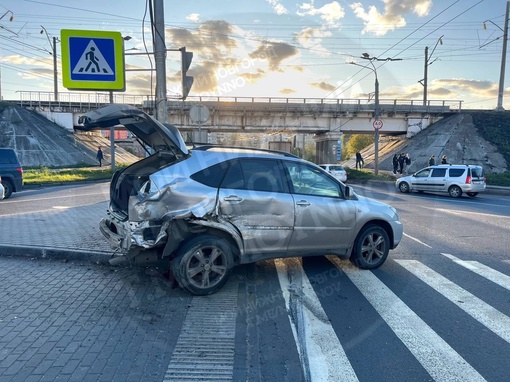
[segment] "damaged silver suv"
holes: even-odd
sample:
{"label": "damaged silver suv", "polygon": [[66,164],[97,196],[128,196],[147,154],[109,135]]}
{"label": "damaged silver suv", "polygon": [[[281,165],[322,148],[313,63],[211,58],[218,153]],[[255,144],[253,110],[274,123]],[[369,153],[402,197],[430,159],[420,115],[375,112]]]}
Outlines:
{"label": "damaged silver suv", "polygon": [[403,235],[403,228],[395,209],[389,205],[356,195],[349,186],[344,185],[318,166],[287,153],[245,148],[201,146],[188,149],[175,126],[160,123],[136,107],[114,104],[79,117],[84,130],[103,129],[110,127],[126,128],[142,140],[152,154],[128,167],[117,171],[111,179],[109,215],[100,222],[100,231],[124,257],[133,261],[140,261],[168,259],[175,278],[181,287],[194,294],[203,295],[214,293],[226,283],[229,273],[234,266],[266,259],[300,256],[336,255],[364,269],[377,268],[385,262],[389,251],[398,245]]}

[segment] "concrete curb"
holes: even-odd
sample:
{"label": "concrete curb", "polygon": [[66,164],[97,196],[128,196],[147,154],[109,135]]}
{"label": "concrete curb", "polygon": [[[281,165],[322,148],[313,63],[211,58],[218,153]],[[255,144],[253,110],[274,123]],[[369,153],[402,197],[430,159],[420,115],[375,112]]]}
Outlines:
{"label": "concrete curb", "polygon": [[99,264],[109,264],[108,262],[112,257],[112,253],[104,252],[69,249],[62,248],[48,247],[22,246],[16,246],[0,244],[0,256],[11,257],[21,257],[46,259],[68,261],[66,260],[75,261],[84,261]]}

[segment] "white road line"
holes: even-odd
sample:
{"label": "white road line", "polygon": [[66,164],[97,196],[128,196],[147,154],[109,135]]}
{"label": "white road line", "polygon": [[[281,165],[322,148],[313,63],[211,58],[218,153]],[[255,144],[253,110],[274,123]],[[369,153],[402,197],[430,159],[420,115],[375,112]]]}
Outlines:
{"label": "white road line", "polygon": [[287,267],[288,260],[275,259],[275,263],[292,330],[300,355],[305,374],[312,381],[358,381],[357,377],[322,307],[319,300],[310,283],[300,263],[292,263],[292,268]]}
{"label": "white road line", "polygon": [[504,215],[489,214],[487,213],[472,212],[464,210],[461,211],[457,210],[448,209],[434,208],[434,210],[456,215],[466,216],[470,215],[479,216],[490,217],[488,218],[495,219],[499,218],[502,219],[510,219],[510,216]]}
{"label": "white road line", "polygon": [[362,270],[343,264],[336,258],[330,259],[342,270],[356,286],[381,316],[398,337],[422,365],[436,382],[450,382],[455,381],[464,382],[485,381],[485,379],[445,341],[436,333],[383,283],[370,271]]}
{"label": "white road line", "polygon": [[510,344],[510,318],[472,294],[461,288],[443,276],[417,261],[413,260],[394,260],[437,291],[467,313]]}
{"label": "white road line", "polygon": [[480,263],[476,261],[467,261],[461,260],[451,254],[441,253],[441,254],[450,259],[456,263],[470,270],[504,288],[510,291],[510,277],[485,265]]}
{"label": "white road line", "polygon": [[431,246],[423,242],[418,239],[411,236],[405,233],[404,232],[404,236],[405,236],[419,243],[420,244],[421,244],[429,248],[433,248]]}

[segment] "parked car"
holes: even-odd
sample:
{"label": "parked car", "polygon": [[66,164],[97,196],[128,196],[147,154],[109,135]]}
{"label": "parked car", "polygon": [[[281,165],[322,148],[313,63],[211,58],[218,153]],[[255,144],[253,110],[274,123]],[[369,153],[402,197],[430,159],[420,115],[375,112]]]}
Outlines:
{"label": "parked car", "polygon": [[2,184],[2,181],[0,176],[0,200],[4,199],[5,194],[5,190]]}
{"label": "parked car", "polygon": [[13,192],[18,192],[22,190],[23,186],[23,170],[22,166],[19,161],[18,157],[15,151],[11,148],[0,148],[0,176],[2,179],[2,183],[5,190],[5,198],[9,198]]}
{"label": "parked car", "polygon": [[139,109],[126,105],[113,104],[85,114],[79,118],[84,130],[102,129],[115,125],[122,125],[136,135],[150,148],[153,154],[125,168],[115,172],[111,179],[109,211],[99,224],[102,233],[123,257],[134,262],[138,261],[168,259],[174,276],[180,286],[194,294],[203,295],[214,293],[224,285],[232,268],[237,265],[273,258],[297,256],[337,255],[364,269],[377,268],[385,262],[389,251],[398,245],[403,235],[403,227],[394,208],[386,204],[359,196],[349,187],[331,177],[316,165],[288,153],[257,149],[206,145],[187,148],[177,128],[159,122]]}
{"label": "parked car", "polygon": [[319,166],[336,178],[342,182],[346,182],[347,178],[347,173],[345,169],[344,169],[342,165],[334,164],[320,164]]}
{"label": "parked car", "polygon": [[486,187],[486,181],[483,167],[476,165],[451,165],[439,165],[426,167],[409,176],[402,177],[396,180],[396,186],[400,191],[405,193],[411,191],[426,192],[436,192],[449,193],[450,196],[457,198],[464,193],[471,197],[477,196],[479,192],[485,191]]}

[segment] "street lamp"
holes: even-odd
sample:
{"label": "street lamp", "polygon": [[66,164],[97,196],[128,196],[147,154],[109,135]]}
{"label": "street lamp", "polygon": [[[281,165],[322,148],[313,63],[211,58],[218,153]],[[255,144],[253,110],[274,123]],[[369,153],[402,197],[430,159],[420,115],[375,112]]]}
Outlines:
{"label": "street lamp", "polygon": [[40,34],[41,34],[45,33],[49,43],[52,48],[52,54],[53,58],[54,80],[54,100],[58,102],[58,79],[57,60],[56,47],[57,39],[54,35],[51,41],[48,33],[42,24]]}
{"label": "street lamp", "polygon": [[424,78],[418,82],[422,84],[424,88],[423,99],[423,105],[426,106],[427,102],[427,95],[428,73],[428,66],[432,64],[436,59],[431,62],[430,61],[434,52],[437,47],[438,44],[443,44],[442,38],[445,36],[443,34],[437,41],[429,56],[428,51],[428,46],[425,47],[425,55],[424,74]]}
{"label": "street lamp", "polygon": [[14,16],[12,12],[13,11],[7,10],[1,17],[0,15],[0,20],[4,18],[6,15],[10,13],[11,15],[9,19],[10,23],[11,22],[14,20]]}
{"label": "street lamp", "polygon": [[[372,70],[375,76],[375,98],[374,117],[374,121],[378,121],[380,116],[379,93],[379,84],[377,72],[376,68],[373,61],[398,61],[402,59],[397,59],[389,58],[381,59],[376,57],[372,57],[367,53],[362,53],[362,57],[359,58],[365,59],[369,61],[372,67],[361,65],[354,62],[350,62],[350,64],[356,65],[367,69]],[[374,174],[378,176],[379,160],[379,128],[376,128],[374,124]]]}
{"label": "street lamp", "polygon": [[[3,13],[0,17],[0,21],[1,20],[6,16],[10,13],[9,22],[11,22],[14,20],[14,16],[12,11],[8,10],[7,11]],[[0,29],[6,30],[7,31],[17,36],[18,36],[18,33],[13,31],[10,29],[1,24],[0,25]]]}

